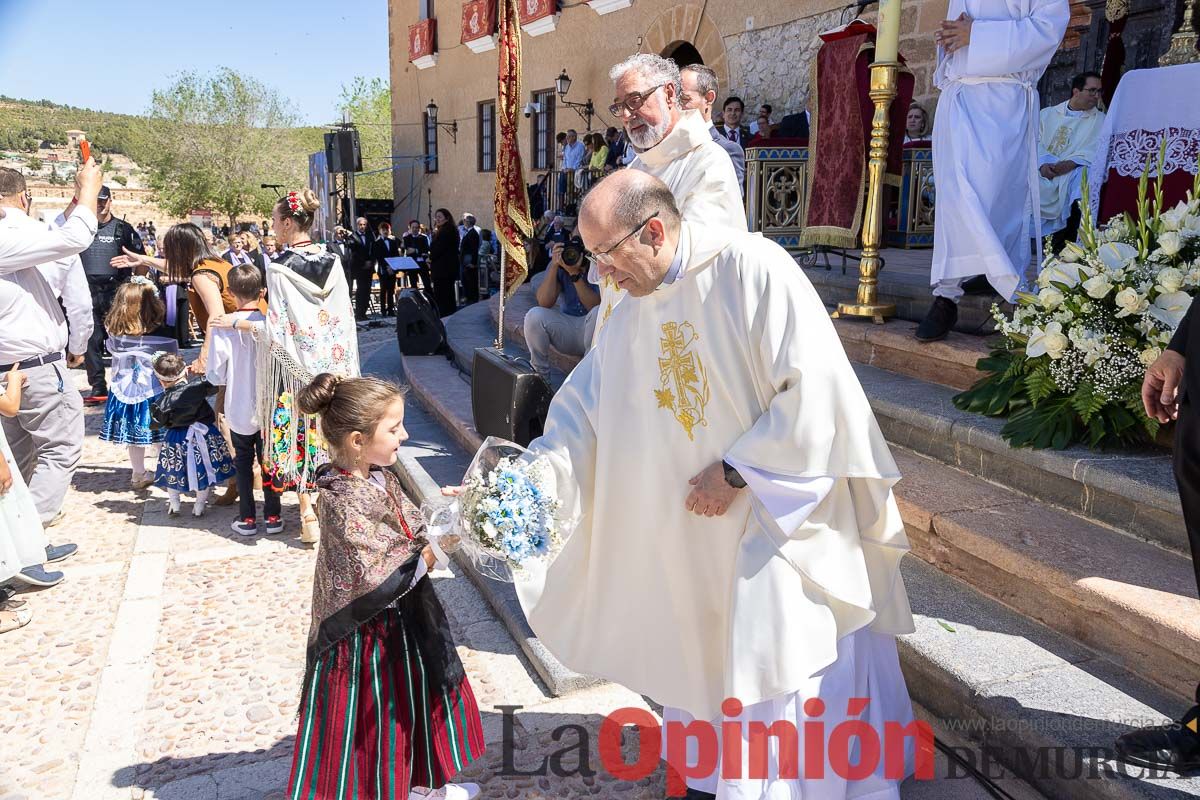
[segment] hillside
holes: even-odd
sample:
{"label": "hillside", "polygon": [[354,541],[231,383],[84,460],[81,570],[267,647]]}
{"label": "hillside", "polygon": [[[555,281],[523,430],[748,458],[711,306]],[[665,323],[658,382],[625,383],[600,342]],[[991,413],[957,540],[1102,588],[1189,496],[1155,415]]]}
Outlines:
{"label": "hillside", "polygon": [[[0,95],[0,151],[34,153],[43,141],[64,146],[67,142],[66,130],[78,128],[85,131],[92,144],[101,152],[122,154],[137,160],[137,136],[148,122],[145,117],[85,109],[56,104],[46,100],[30,101]],[[321,149],[323,128],[301,127],[287,130],[281,150],[305,154]]]}

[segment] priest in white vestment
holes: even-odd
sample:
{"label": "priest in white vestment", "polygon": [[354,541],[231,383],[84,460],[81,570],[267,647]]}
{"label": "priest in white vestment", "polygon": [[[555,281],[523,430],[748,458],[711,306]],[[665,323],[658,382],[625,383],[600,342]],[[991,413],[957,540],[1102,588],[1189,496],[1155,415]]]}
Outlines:
{"label": "priest in white vestment", "polygon": [[[615,101],[609,110],[624,126],[628,140],[637,155],[629,167],[656,176],[668,185],[685,220],[746,231],[747,223],[741,188],[730,157],[708,132],[711,125],[698,110],[684,110],[681,105],[682,85],[680,70],[674,62],[653,54],[639,53],[614,66],[609,73],[615,84]],[[589,280],[602,286],[599,317],[593,337],[593,344],[624,293],[610,280],[602,280],[593,268]]]}
{"label": "priest in white vestment", "polygon": [[1067,228],[1065,239],[1074,241],[1080,217],[1075,214],[1071,227],[1073,205],[1081,199],[1082,170],[1089,165],[1105,116],[1097,107],[1101,98],[1102,84],[1100,74],[1085,71],[1072,80],[1072,95],[1068,101],[1041,110],[1039,140],[1040,210],[1043,235],[1057,234]]}
{"label": "priest in white vestment", "polygon": [[1040,248],[1038,152],[1037,82],[1061,42],[1070,14],[1067,0],[950,0],[947,18],[936,35],[939,46],[934,81],[942,93],[937,106],[932,139],[934,172],[938,189],[931,282],[935,301],[915,334],[922,342],[943,338],[956,322],[963,279],[982,274],[1001,297],[1012,300],[1031,262],[1031,237]]}
{"label": "priest in white vestment", "polygon": [[[568,378],[550,406],[545,432],[529,449],[549,456],[565,484],[578,489],[567,501],[581,521],[546,571],[518,578],[517,592],[534,632],[567,667],[625,685],[664,704],[664,722],[711,721],[720,739],[722,721],[789,722],[797,727],[800,777],[779,776],[780,750],[771,749],[767,774],[740,778],[683,771],[693,797],[716,796],[719,800],[897,798],[899,781],[913,770],[914,738],[904,742],[899,766],[886,775],[883,764],[860,780],[846,780],[845,765],[818,764],[805,763],[805,700],[821,698],[825,736],[850,716],[865,721],[884,739],[884,723],[912,724],[912,708],[899,666],[894,636],[915,629],[899,567],[909,546],[892,490],[900,475],[820,298],[786,251],[762,236],[684,221],[664,182],[629,169],[601,181],[584,200],[577,229],[605,275],[627,292],[597,342]],[[745,709],[722,716],[724,699],[736,698]],[[747,724],[741,724],[743,763],[748,761]],[[847,711],[852,698],[866,698],[865,710]]]}

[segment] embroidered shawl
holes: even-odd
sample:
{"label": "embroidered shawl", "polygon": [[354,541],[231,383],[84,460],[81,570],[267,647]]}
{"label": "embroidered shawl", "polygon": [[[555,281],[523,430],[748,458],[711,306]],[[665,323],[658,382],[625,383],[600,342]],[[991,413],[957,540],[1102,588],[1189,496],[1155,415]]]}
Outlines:
{"label": "embroidered shawl", "polygon": [[339,642],[392,606],[402,613],[405,631],[420,651],[432,686],[453,687],[464,675],[444,613],[428,579],[413,584],[421,552],[426,545],[425,525],[418,508],[403,494],[398,477],[390,470],[381,470],[387,487],[386,493],[357,476],[348,474],[330,464],[317,470],[318,512],[322,532],[314,578],[312,620],[308,639],[306,672],[310,674],[317,659],[329,652]]}
{"label": "embroidered shawl", "polygon": [[327,252],[307,253],[288,250],[272,262],[267,269],[268,304],[266,331],[268,346],[258,348],[259,394],[259,419],[276,420],[276,403],[282,398],[285,404],[284,437],[291,446],[284,448],[267,448],[264,454],[269,461],[285,457],[288,463],[270,463],[271,467],[286,480],[304,485],[315,466],[308,455],[308,449],[295,446],[306,425],[306,417],[298,410],[296,395],[315,375],[325,372],[351,377],[359,375],[357,336],[353,310],[343,270],[337,256]]}

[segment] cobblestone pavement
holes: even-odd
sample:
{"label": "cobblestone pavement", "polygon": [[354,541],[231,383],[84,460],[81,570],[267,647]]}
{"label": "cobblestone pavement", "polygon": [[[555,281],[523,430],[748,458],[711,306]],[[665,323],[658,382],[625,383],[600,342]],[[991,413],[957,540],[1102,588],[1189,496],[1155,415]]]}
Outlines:
{"label": "cobblestone pavement", "polygon": [[[166,517],[164,492],[131,490],[125,450],[97,441],[101,409],[88,409],[85,451],[61,523],[48,531],[51,542],[77,542],[80,554],[61,565],[68,578],[56,588],[22,594],[35,615],[28,627],[3,635],[0,657],[0,800],[107,800],[111,798],[158,798],[162,800],[283,800],[289,770],[309,611],[314,551],[298,543],[299,520],[294,498],[285,498],[285,534],[244,539],[228,529],[236,509],[211,507],[203,517]],[[482,783],[486,798],[606,797],[659,799],[664,794],[662,769],[638,782],[619,782],[600,767],[596,735],[603,714],[621,707],[648,708],[646,700],[620,687],[608,685],[553,699],[471,581],[444,572],[434,576],[484,716],[487,753],[459,779]],[[392,330],[377,328],[359,332],[363,362],[395,348]],[[413,411],[413,447],[427,455],[444,455],[428,419]],[[535,771],[548,757],[558,771],[584,774],[501,776],[503,768]],[[593,774],[574,769],[584,751]],[[506,724],[510,727],[508,754],[502,744]],[[506,718],[500,706],[522,707]],[[637,742],[624,743],[631,762]],[[968,797],[958,789],[945,797]]]}

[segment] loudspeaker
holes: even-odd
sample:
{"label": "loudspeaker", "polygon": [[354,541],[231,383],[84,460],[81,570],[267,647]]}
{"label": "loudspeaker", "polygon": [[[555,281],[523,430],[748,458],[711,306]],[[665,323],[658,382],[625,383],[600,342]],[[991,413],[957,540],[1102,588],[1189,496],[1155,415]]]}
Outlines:
{"label": "loudspeaker", "polygon": [[436,311],[422,291],[406,288],[401,291],[396,301],[396,330],[400,352],[406,355],[432,355],[443,351],[446,346],[446,336],[444,326]]}
{"label": "loudspeaker", "polygon": [[498,436],[524,446],[542,434],[548,409],[553,392],[548,382],[534,370],[528,360],[512,357],[492,347],[475,349],[472,371],[472,402],[474,426],[481,437]]}
{"label": "loudspeaker", "polygon": [[354,130],[341,130],[324,134],[326,158],[329,172],[335,173],[358,172],[362,171],[362,164],[358,132]]}

